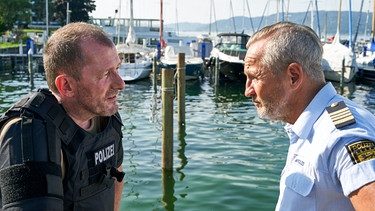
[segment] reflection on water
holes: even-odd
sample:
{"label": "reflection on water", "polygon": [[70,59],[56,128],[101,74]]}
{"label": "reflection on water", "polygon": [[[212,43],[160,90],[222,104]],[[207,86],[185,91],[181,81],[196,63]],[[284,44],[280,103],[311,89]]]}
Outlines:
{"label": "reflection on water", "polygon": [[[257,112],[250,99],[244,98],[244,84],[238,83],[222,83],[217,87],[206,81],[188,81],[186,85],[186,127],[182,130],[177,128],[177,110],[174,111],[174,132],[174,171],[165,171],[161,169],[161,102],[160,83],[157,87],[157,93],[154,93],[152,81],[147,79],[142,81],[126,84],[125,90],[121,91],[119,97],[120,113],[124,124],[123,131],[124,158],[123,167],[126,173],[125,182],[121,204],[121,210],[188,210],[274,210],[278,194],[278,183],[281,170],[284,165],[289,140],[284,131],[282,123],[261,119],[257,116]],[[26,72],[20,70],[15,72],[1,72],[0,81],[0,108],[3,113],[7,109],[23,95],[40,87],[47,87],[43,74],[35,74],[34,79],[34,89]],[[375,92],[373,83],[361,82],[347,84],[341,89],[338,84],[334,84],[338,92],[342,91],[343,95],[364,106],[374,113],[375,109]],[[177,101],[173,108],[177,109]]]}
{"label": "reflection on water", "polygon": [[161,201],[165,210],[174,210],[174,203],[177,199],[174,195],[174,187],[175,181],[173,175],[173,171],[169,170],[162,169],[162,196],[163,194]]}

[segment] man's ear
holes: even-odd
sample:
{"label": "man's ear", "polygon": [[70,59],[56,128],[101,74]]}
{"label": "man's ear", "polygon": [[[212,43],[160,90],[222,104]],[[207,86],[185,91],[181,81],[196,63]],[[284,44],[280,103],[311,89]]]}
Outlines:
{"label": "man's ear", "polygon": [[303,80],[304,73],[301,66],[297,63],[290,63],[287,69],[287,73],[290,80],[290,86],[294,88],[297,88],[302,84]]}
{"label": "man's ear", "polygon": [[74,96],[75,87],[76,85],[76,81],[71,77],[65,74],[60,74],[62,75],[57,76],[55,80],[55,83],[57,88],[61,95],[65,96],[70,97]]}

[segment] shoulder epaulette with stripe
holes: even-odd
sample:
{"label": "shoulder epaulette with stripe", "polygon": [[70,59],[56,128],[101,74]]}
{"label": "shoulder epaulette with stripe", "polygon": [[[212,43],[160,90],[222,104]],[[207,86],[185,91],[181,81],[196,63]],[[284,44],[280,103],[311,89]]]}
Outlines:
{"label": "shoulder epaulette with stripe", "polygon": [[326,108],[327,111],[331,118],[333,123],[337,129],[339,129],[348,125],[354,124],[356,122],[354,117],[352,113],[343,100],[339,102],[336,102],[327,107]]}

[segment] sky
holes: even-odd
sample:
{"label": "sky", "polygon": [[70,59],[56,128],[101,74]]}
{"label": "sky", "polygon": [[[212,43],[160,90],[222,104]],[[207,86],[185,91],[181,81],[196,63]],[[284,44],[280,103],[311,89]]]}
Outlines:
{"label": "sky", "polygon": [[[305,12],[309,9],[310,0],[236,0],[163,0],[163,17],[165,24],[169,24],[179,22],[202,23],[209,23],[218,20],[227,19],[235,16],[260,17],[264,14],[269,15],[282,11],[281,6],[277,6],[284,2],[284,11],[286,14],[288,2],[289,2],[289,12]],[[129,0],[95,0],[96,7],[96,11],[90,14],[95,18],[102,18],[115,17],[130,18],[130,6]],[[133,8],[134,18],[145,18],[160,19],[160,0],[133,0]],[[341,0],[318,0],[318,7],[319,11],[328,10],[338,11]],[[341,11],[349,11],[349,2],[352,2],[352,11],[360,11],[361,0],[342,0]],[[363,12],[367,13],[368,9],[372,13],[372,0],[364,0]],[[116,8],[119,12],[115,15]],[[266,8],[267,2],[269,2],[267,9]],[[119,9],[121,4],[121,10]]]}

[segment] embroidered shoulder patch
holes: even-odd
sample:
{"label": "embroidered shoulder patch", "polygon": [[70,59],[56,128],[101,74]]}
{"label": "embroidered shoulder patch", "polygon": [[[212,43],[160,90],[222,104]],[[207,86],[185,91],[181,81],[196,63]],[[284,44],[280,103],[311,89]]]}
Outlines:
{"label": "embroidered shoulder patch", "polygon": [[354,116],[344,102],[345,101],[339,101],[341,102],[334,103],[330,106],[326,107],[326,109],[329,114],[331,118],[333,123],[337,129],[339,129],[348,125],[354,124],[356,122]]}
{"label": "embroidered shoulder patch", "polygon": [[361,140],[346,145],[346,148],[354,164],[357,164],[365,161],[370,160],[375,158],[375,142],[374,142],[370,140]]}

